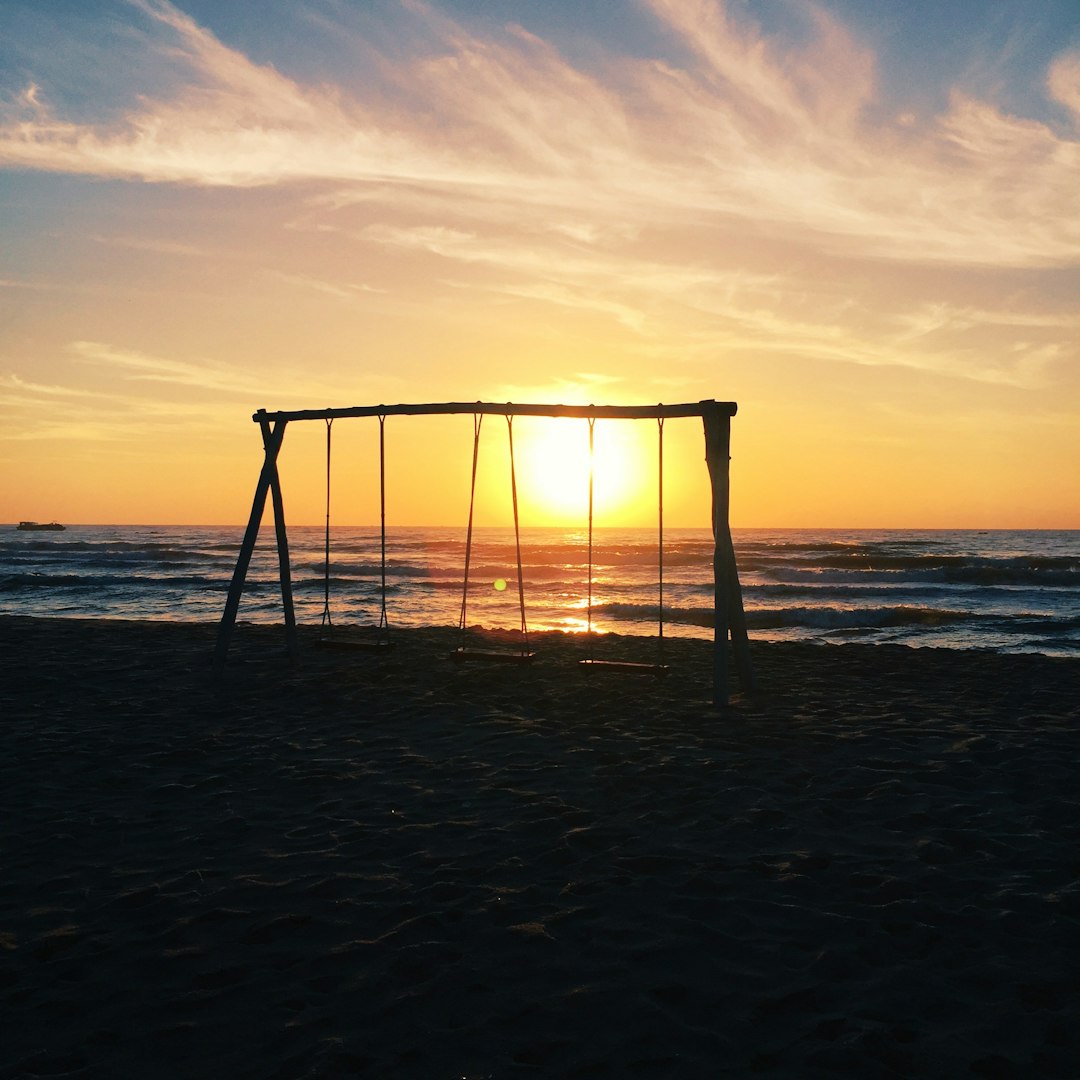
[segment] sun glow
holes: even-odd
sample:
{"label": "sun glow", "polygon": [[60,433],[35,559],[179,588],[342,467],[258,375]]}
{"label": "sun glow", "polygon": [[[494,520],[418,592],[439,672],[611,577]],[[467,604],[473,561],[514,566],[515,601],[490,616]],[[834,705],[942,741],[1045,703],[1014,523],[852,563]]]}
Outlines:
{"label": "sun glow", "polygon": [[[588,422],[583,420],[562,418],[543,418],[522,426],[519,456],[519,495],[545,525],[582,525],[587,521],[590,463]],[[650,483],[650,465],[636,425],[625,421],[599,420],[594,425],[592,462],[594,517],[598,526],[623,524],[627,511],[640,495],[639,488]]]}

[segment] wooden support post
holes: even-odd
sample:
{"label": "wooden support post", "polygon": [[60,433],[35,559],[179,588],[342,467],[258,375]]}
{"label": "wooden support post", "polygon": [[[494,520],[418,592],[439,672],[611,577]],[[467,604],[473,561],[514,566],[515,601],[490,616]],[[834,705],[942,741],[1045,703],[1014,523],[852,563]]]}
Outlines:
{"label": "wooden support post", "polygon": [[[279,564],[279,575],[288,654],[293,661],[298,655],[296,624],[291,581],[291,567],[279,472],[277,468],[275,456],[270,477],[270,490],[274,512],[275,530]],[[259,421],[265,446],[273,436],[269,421],[261,415]]]}
{"label": "wooden support post", "polygon": [[742,599],[729,523],[730,481],[730,414],[712,402],[702,402],[706,455],[712,490],[712,525],[714,540],[713,572],[714,576],[714,632],[713,703],[720,708],[728,703],[727,676],[727,651],[729,634],[731,639],[741,686],[747,692],[754,690],[754,678],[749,653],[749,645]]}
{"label": "wooden support post", "polygon": [[219,628],[214,657],[214,667],[220,670],[225,661],[250,560],[256,543],[265,505],[267,493],[273,484],[280,488],[277,476],[276,461],[284,435],[287,421],[277,419],[272,428],[265,424],[261,424],[264,446],[264,460],[256,488],[249,520],[238,557]]}

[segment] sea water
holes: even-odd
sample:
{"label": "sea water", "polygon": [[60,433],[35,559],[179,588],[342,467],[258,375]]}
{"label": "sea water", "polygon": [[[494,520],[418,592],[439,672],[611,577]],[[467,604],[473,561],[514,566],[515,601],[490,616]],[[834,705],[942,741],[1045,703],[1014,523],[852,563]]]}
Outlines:
{"label": "sea water", "polygon": [[[883,643],[1080,656],[1080,531],[894,531],[794,530],[735,530],[734,539],[748,625],[753,639]],[[17,532],[14,525],[0,526],[0,614],[214,621],[220,618],[243,533],[242,527],[74,526],[56,533]],[[392,528],[387,531],[385,573],[378,527],[340,527],[331,529],[329,573],[322,527],[289,527],[289,544],[297,618],[318,625],[327,609],[335,627],[378,622],[384,595],[390,626],[457,625],[461,616],[465,559],[464,528]],[[529,629],[656,634],[661,606],[657,534],[653,530],[603,529],[594,534],[591,559],[585,530],[524,529],[521,538],[522,585]],[[664,535],[662,603],[665,635],[706,638],[712,634],[712,541],[708,530],[670,529]],[[465,614],[466,624],[518,628],[520,619],[516,544],[511,529],[479,529],[474,534]],[[263,528],[247,577],[238,618],[259,623],[282,620],[274,530]]]}

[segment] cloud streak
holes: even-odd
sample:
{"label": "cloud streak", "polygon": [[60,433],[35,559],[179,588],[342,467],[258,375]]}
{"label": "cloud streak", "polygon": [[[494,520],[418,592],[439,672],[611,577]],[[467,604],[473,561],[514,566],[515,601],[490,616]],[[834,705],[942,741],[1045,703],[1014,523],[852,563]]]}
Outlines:
{"label": "cloud streak", "polygon": [[201,364],[158,357],[90,341],[76,341],[71,344],[71,352],[81,361],[112,368],[128,380],[163,383],[194,388],[215,394],[227,393],[240,395],[250,400],[259,387],[259,380],[253,373],[237,370],[221,364]]}
{"label": "cloud streak", "polygon": [[1074,121],[1067,132],[955,91],[945,111],[919,123],[904,115],[882,121],[873,54],[827,13],[807,4],[808,36],[803,44],[784,44],[717,0],[650,0],[653,17],[682,45],[684,60],[609,55],[601,73],[575,67],[550,44],[517,27],[483,38],[415,3],[409,7],[425,31],[404,61],[363,53],[368,79],[351,89],[305,84],[230,47],[166,0],[132,0],[154,47],[185,74],[169,96],[141,97],[117,120],[79,123],[50,109],[47,90],[34,83],[0,115],[0,166],[183,185],[246,186],[311,182],[380,187],[378,199],[461,196],[486,201],[497,218],[511,205],[530,219],[561,214],[593,229],[632,223],[776,229],[839,255],[955,265],[1071,268],[1080,260],[1080,57],[1064,53],[1045,72],[1046,92]]}
{"label": "cloud streak", "polygon": [[813,288],[794,274],[750,272],[675,261],[665,262],[623,250],[617,255],[579,245],[568,248],[553,236],[493,237],[451,228],[372,226],[365,234],[368,240],[399,251],[422,252],[472,275],[469,286],[521,301],[609,317],[646,343],[669,355],[799,356],[806,359],[880,367],[898,367],[987,384],[1032,388],[1043,385],[1055,363],[1076,355],[1080,316],[1071,313],[982,308],[943,301],[858,300],[838,286],[822,283]]}
{"label": "cloud streak", "polygon": [[[0,409],[9,422],[0,427],[0,442],[59,440],[125,442],[158,436],[164,428],[183,430],[205,439],[234,429],[239,415],[250,414],[252,401],[271,407],[293,406],[314,393],[329,401],[343,390],[339,382],[313,380],[309,372],[252,371],[217,362],[180,360],[93,341],[73,341],[65,350],[77,365],[92,370],[92,377],[45,383],[10,372],[0,374]],[[398,392],[400,381],[393,376],[372,374],[364,376],[373,397]]]}

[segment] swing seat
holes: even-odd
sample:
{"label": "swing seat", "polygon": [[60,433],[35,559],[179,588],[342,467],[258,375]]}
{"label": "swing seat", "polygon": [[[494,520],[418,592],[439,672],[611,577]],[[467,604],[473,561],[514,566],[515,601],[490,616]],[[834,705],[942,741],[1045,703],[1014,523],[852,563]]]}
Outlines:
{"label": "swing seat", "polygon": [[579,664],[589,670],[598,669],[614,672],[657,677],[666,677],[671,669],[668,665],[620,661],[587,659],[579,661]]}
{"label": "swing seat", "polygon": [[515,664],[522,664],[531,663],[535,656],[535,652],[528,652],[492,649],[476,649],[461,647],[452,651],[449,655],[452,660],[459,663],[476,661],[481,662],[493,662]]}
{"label": "swing seat", "polygon": [[350,651],[379,651],[393,649],[394,643],[388,639],[358,639],[321,637],[316,640],[315,645],[320,648],[335,649]]}

